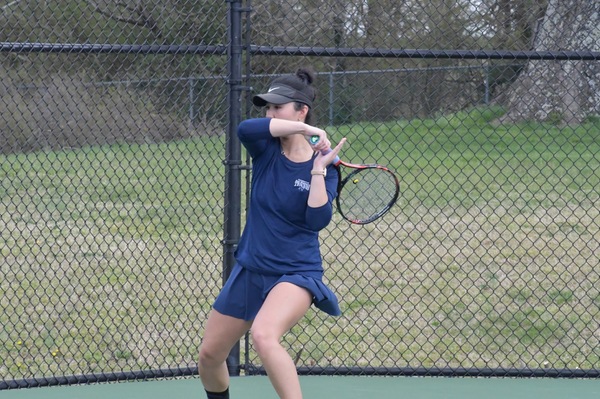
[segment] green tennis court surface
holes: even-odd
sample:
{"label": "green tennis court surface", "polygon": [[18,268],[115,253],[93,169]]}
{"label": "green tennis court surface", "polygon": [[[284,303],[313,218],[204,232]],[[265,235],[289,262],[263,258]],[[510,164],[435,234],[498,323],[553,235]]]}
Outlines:
{"label": "green tennis court surface", "polygon": [[[541,378],[529,379],[494,378],[372,377],[347,377],[303,376],[301,380],[305,399],[356,399],[360,398],[373,399],[387,398],[428,399],[501,399],[539,398],[544,399],[600,399],[600,380],[545,379]],[[170,399],[205,398],[199,378],[188,379],[135,382],[11,390],[0,392],[1,399],[154,399],[165,398]],[[277,398],[267,378],[260,376],[236,377],[231,380],[231,399],[273,399]]]}

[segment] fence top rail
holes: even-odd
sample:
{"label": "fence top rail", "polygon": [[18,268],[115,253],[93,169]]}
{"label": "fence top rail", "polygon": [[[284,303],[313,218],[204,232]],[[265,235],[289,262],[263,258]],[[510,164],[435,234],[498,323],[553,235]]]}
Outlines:
{"label": "fence top rail", "polygon": [[[395,58],[446,59],[499,59],[522,60],[543,60],[594,61],[600,60],[600,52],[594,51],[522,51],[500,50],[454,50],[404,49],[358,48],[312,47],[301,46],[263,46],[251,45],[245,49],[255,55],[315,56],[350,57]],[[177,55],[194,54],[198,55],[207,54],[216,54],[225,55],[228,49],[226,45],[146,45],[124,44],[88,44],[66,43],[14,42],[0,42],[0,53],[11,52],[56,53],[121,53],[172,54]]]}
{"label": "fence top rail", "polygon": [[91,44],[69,43],[16,42],[0,42],[0,53],[14,52],[45,53],[100,53],[123,54],[175,54],[184,55],[188,54],[203,55],[227,55],[228,47],[224,45],[146,45],[124,44]]}
{"label": "fence top rail", "polygon": [[257,55],[281,55],[314,56],[359,57],[388,58],[427,58],[450,59],[501,59],[548,60],[578,60],[595,61],[600,60],[600,52],[590,51],[521,51],[499,50],[455,50],[403,49],[355,48],[298,47],[288,46],[250,46],[250,52]]}

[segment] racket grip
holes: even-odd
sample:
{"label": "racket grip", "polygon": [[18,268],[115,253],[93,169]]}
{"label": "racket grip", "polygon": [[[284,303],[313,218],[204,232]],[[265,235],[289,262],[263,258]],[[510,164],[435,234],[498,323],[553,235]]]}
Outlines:
{"label": "racket grip", "polygon": [[[314,135],[309,138],[309,142],[314,145],[314,144],[318,143],[319,139],[320,139],[318,135]],[[330,148],[323,150],[320,152],[324,155],[325,155],[331,152],[333,150]],[[331,163],[337,165],[340,161],[340,159],[337,155]]]}

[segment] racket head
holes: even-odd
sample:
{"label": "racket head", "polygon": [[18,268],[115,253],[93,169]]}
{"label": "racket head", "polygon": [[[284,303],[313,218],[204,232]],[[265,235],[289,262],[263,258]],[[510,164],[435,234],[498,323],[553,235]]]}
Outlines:
{"label": "racket head", "polygon": [[[338,194],[336,200],[338,210],[345,219],[354,224],[367,224],[372,222],[379,218],[389,211],[396,201],[399,195],[399,182],[394,173],[385,167],[378,165],[347,165],[354,169],[345,178],[341,179],[338,188]],[[343,161],[342,165],[347,166]]]}

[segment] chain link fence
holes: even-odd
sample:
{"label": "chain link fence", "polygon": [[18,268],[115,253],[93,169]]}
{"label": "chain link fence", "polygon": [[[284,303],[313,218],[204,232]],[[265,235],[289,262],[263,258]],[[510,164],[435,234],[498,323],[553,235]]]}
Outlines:
{"label": "chain link fence", "polygon": [[[386,164],[401,176],[401,198],[391,212],[371,226],[349,226],[337,215],[321,237],[327,280],[339,297],[344,315],[334,319],[312,311],[284,338],[301,373],[560,376],[598,377],[600,370],[600,69],[599,4],[582,0],[344,1],[51,1],[0,1],[0,163],[0,388],[194,374],[203,323],[227,271],[235,243],[237,218],[243,224],[247,171],[234,134],[237,118],[262,115],[249,104],[252,93],[263,90],[274,76],[310,64],[318,73],[317,124],[326,127],[334,141],[347,136],[346,160]],[[263,373],[260,362],[247,339],[242,341],[235,372]]]}

